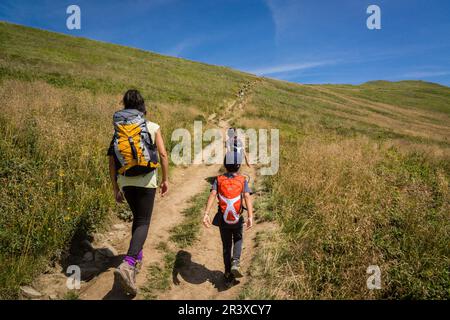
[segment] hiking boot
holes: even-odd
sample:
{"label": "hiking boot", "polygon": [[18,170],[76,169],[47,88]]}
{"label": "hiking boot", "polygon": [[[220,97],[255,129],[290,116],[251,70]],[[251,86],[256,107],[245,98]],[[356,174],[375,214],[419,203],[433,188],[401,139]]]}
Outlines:
{"label": "hiking boot", "polygon": [[244,276],[243,275],[240,270],[239,261],[240,260],[233,260],[232,263],[231,271],[232,275],[236,278],[240,278]]}
{"label": "hiking boot", "polygon": [[125,293],[135,296],[137,293],[137,288],[135,282],[136,272],[136,268],[130,265],[128,262],[124,261],[117,267],[114,271],[115,278],[119,281]]}

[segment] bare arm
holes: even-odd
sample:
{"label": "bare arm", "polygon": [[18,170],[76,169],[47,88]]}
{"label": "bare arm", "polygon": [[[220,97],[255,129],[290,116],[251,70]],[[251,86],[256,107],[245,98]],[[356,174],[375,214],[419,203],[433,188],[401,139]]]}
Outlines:
{"label": "bare arm", "polygon": [[114,196],[117,202],[122,203],[124,199],[117,182],[117,171],[115,165],[114,156],[110,155],[109,158],[109,171],[111,182],[113,186],[113,188]]}
{"label": "bare arm", "polygon": [[251,167],[251,165],[249,163],[248,157],[246,152],[245,151],[244,149],[243,151],[244,157],[247,165],[250,169]]}
{"label": "bare arm", "polygon": [[244,198],[247,206],[248,216],[247,225],[247,229],[250,229],[253,225],[253,207],[252,200],[250,195],[251,194],[247,192],[245,193],[244,194]]}
{"label": "bare arm", "polygon": [[169,165],[168,156],[164,143],[160,129],[158,129],[156,133],[156,144],[159,154],[160,161],[162,170],[162,174],[161,191],[161,195],[163,196],[167,193],[168,189],[168,171]]}
{"label": "bare arm", "polygon": [[211,223],[209,216],[209,212],[214,204],[216,199],[217,192],[216,190],[212,190],[208,198],[207,203],[205,210],[203,221],[203,223],[206,227],[210,227]]}

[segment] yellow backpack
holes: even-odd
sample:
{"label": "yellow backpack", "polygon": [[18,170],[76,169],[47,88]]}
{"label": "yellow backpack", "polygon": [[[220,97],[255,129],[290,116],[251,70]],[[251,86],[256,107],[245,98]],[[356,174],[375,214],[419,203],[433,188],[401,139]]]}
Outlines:
{"label": "yellow backpack", "polygon": [[143,113],[135,109],[125,109],[115,112],[113,120],[115,130],[113,140],[114,154],[120,166],[117,173],[127,176],[136,176],[142,174],[148,173],[154,170],[159,166],[157,150],[156,144],[152,140],[151,135],[147,127],[146,120]]}

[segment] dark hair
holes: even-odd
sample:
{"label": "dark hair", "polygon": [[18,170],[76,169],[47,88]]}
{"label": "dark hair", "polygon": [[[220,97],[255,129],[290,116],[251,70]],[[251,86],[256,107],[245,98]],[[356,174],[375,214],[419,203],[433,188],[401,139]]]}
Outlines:
{"label": "dark hair", "polygon": [[240,153],[236,152],[227,152],[224,158],[224,166],[227,172],[234,173],[239,171],[242,161],[242,157]]}
{"label": "dark hair", "polygon": [[145,114],[146,114],[146,109],[144,100],[139,91],[134,89],[129,89],[125,94],[123,98],[123,104],[125,109],[136,109]]}
{"label": "dark hair", "polygon": [[232,127],[227,130],[227,134],[229,138],[236,137],[237,133],[236,135],[236,128]]}

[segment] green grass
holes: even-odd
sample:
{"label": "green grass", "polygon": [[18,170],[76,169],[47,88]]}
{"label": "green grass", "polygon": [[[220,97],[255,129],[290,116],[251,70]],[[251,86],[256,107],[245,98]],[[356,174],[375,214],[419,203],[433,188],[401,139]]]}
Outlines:
{"label": "green grass", "polygon": [[66,300],[79,300],[79,296],[78,292],[74,291],[75,290],[71,290],[69,291],[64,295],[63,299]]}
{"label": "green grass", "polygon": [[185,248],[193,244],[198,238],[201,225],[201,219],[203,211],[210,193],[210,186],[205,191],[191,198],[189,207],[181,213],[184,215],[184,219],[182,223],[176,226],[171,230],[171,234],[170,239],[181,248]]}
{"label": "green grass", "polygon": [[176,261],[176,254],[168,248],[166,243],[160,243],[157,248],[162,252],[164,252],[164,257],[162,263],[156,263],[152,264],[148,267],[148,271],[147,280],[144,286],[140,289],[142,292],[145,299],[152,300],[157,299],[158,294],[170,288],[172,278],[172,274]]}
{"label": "green grass", "polygon": [[231,94],[237,91],[242,82],[252,78],[252,76],[223,67],[218,67],[165,56],[141,50],[58,34],[0,22],[0,41],[5,44],[0,47],[0,79],[41,80],[55,86],[89,90],[95,92],[114,94],[121,93],[131,87],[136,87],[142,91],[148,104],[180,104],[197,108],[208,115],[221,109],[223,101],[229,99]]}
{"label": "green grass", "polygon": [[402,81],[398,82],[378,81],[366,83],[358,87],[350,86],[341,87],[338,91],[349,94],[356,97],[367,99],[373,101],[402,106],[408,108],[413,108],[422,109],[428,111],[438,111],[446,114],[450,114],[449,101],[450,103],[450,88],[437,84],[429,83],[421,81]]}
{"label": "green grass", "polygon": [[279,298],[288,298],[290,297],[280,295],[277,291],[280,283],[282,282],[285,275],[280,263],[278,263],[278,257],[280,245],[280,234],[273,231],[264,231],[262,232],[258,232],[255,239],[256,248],[257,248],[251,262],[251,266],[248,271],[249,272],[248,279],[241,291],[238,297],[240,299],[252,299],[267,300]]}

